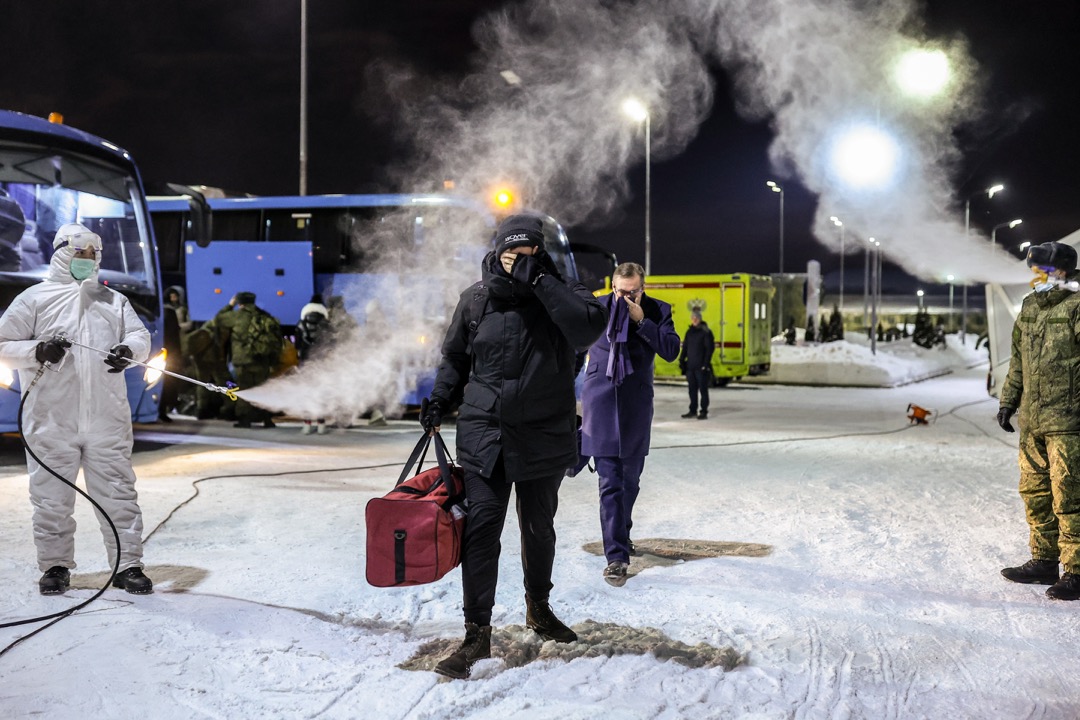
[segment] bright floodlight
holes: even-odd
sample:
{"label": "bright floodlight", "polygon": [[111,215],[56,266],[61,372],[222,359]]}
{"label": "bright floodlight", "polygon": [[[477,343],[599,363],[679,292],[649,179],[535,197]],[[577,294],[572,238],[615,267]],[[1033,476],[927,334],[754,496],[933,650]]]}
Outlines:
{"label": "bright floodlight", "polygon": [[993,198],[994,195],[1004,190],[1004,185],[1000,184],[996,184],[987,189],[988,198]]}
{"label": "bright floodlight", "polygon": [[912,50],[902,56],[896,66],[896,79],[902,91],[909,95],[927,98],[937,94],[947,85],[950,77],[949,60],[942,50]]}
{"label": "bright floodlight", "polygon": [[875,126],[864,125],[854,127],[846,132],[835,142],[832,152],[832,164],[840,179],[855,189],[878,190],[888,187],[895,176],[900,154],[900,149],[894,138]]}
{"label": "bright floodlight", "polygon": [[648,111],[644,104],[635,98],[628,98],[623,102],[622,107],[623,112],[632,119],[639,122],[644,121],[648,116]]}
{"label": "bright floodlight", "polygon": [[1015,227],[1023,223],[1022,219],[1016,219],[1010,222],[1009,221],[1008,226],[1010,229]]}

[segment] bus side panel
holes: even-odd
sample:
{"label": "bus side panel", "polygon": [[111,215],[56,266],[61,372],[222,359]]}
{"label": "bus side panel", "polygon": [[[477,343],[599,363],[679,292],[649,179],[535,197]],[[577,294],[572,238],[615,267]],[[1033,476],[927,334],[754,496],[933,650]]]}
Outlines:
{"label": "bus side panel", "polygon": [[204,248],[191,241],[185,243],[187,298],[192,321],[210,321],[236,293],[244,291],[256,293],[256,305],[275,316],[282,325],[294,325],[299,321],[300,311],[313,295],[314,284],[310,242],[246,242],[217,240]]}

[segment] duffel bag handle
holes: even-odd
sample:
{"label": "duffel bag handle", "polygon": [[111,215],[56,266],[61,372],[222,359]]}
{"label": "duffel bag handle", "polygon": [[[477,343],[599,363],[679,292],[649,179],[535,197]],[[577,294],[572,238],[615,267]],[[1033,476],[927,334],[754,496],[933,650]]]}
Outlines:
{"label": "duffel bag handle", "polygon": [[423,463],[434,436],[435,440],[435,453],[437,462],[440,469],[440,482],[444,483],[448,489],[452,490],[450,461],[448,460],[449,452],[440,433],[429,434],[425,432],[414,448],[404,466],[395,485],[397,487],[411,477],[421,473]]}

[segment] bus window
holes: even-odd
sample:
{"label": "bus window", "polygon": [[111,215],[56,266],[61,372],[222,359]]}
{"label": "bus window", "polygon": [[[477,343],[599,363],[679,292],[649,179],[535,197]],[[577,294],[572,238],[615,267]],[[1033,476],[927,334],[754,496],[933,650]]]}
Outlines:
{"label": "bus window", "polygon": [[265,239],[269,241],[302,241],[311,242],[311,227],[312,213],[305,211],[281,210],[266,210],[264,216]]}
{"label": "bus window", "polygon": [[182,250],[184,238],[184,226],[186,221],[182,213],[152,213],[152,223],[158,248],[160,265],[163,273],[173,273],[181,271]]}
{"label": "bus window", "polygon": [[353,212],[337,210],[312,210],[311,215],[311,232],[313,269],[315,273],[335,273],[344,267],[348,267],[357,261],[352,246],[352,239],[357,220]]}
{"label": "bus window", "polygon": [[256,210],[239,210],[235,211],[217,211],[213,213],[212,234],[212,240],[255,241],[264,239],[260,224],[260,212]]}

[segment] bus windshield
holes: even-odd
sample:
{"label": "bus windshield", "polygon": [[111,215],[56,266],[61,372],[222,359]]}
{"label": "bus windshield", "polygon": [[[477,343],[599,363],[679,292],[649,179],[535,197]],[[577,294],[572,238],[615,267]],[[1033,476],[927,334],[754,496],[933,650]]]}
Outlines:
{"label": "bus windshield", "polygon": [[18,292],[46,277],[53,251],[52,244],[57,229],[65,223],[79,222],[102,237],[103,245],[99,281],[127,295],[142,318],[154,320],[159,314],[153,245],[144,213],[139,182],[123,166],[113,165],[99,159],[56,148],[12,142],[0,142],[0,307],[6,307]]}

